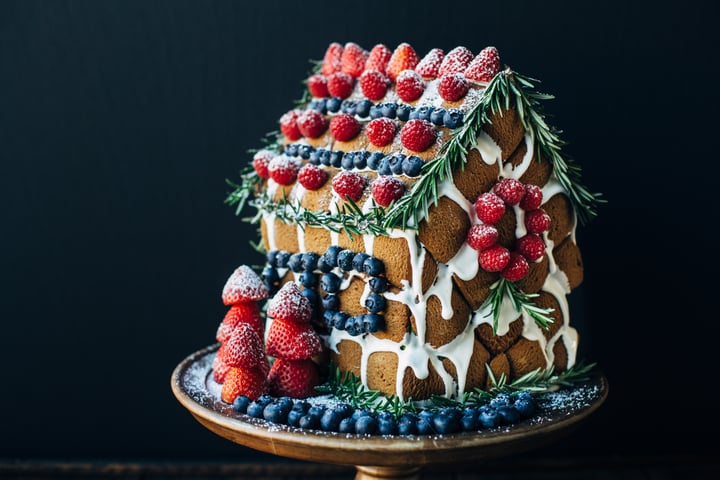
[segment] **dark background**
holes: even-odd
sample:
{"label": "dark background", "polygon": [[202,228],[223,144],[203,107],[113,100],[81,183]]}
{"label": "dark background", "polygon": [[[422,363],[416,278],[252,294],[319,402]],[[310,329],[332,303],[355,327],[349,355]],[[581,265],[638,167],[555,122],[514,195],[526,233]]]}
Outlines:
{"label": "dark background", "polygon": [[719,329],[714,280],[717,267],[717,60],[715,28],[719,13],[712,2],[534,2],[517,0],[510,2],[354,2],[344,7],[340,2],[124,1],[0,1],[0,344],[0,459],[258,459],[262,456],[213,435],[198,424],[172,396],[169,379],[175,365],[190,353],[212,343],[225,309],[219,298],[223,284],[236,265],[261,261],[249,246],[256,228],[240,221],[224,202],[227,179],[235,179],[248,154],[299,96],[312,59],[320,59],[330,41],[353,41],[367,48],[409,41],[421,55],[433,47],[467,46],[476,53],[488,44],[498,47],[502,61],[521,73],[544,80],[540,89],[558,95],[544,107],[569,144],[564,151],[582,166],[585,185],[607,198],[598,218],[576,232],[586,266],[584,283],[573,295],[573,320],[582,336],[580,357],[597,362],[610,380],[610,398],[588,423],[564,442],[538,454],[565,452],[575,455],[659,455],[715,452],[718,443],[700,438],[718,427],[714,378]]}

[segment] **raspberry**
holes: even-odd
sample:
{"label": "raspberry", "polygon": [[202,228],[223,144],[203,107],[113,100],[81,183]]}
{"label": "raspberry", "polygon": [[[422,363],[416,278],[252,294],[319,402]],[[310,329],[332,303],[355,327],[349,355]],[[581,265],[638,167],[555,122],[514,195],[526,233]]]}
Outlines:
{"label": "raspberry", "polygon": [[395,82],[401,71],[408,69],[414,69],[417,65],[420,59],[412,46],[407,43],[400,43],[393,52],[387,66],[387,70],[386,72],[391,81]]}
{"label": "raspberry", "polygon": [[307,84],[310,94],[314,97],[319,98],[323,98],[328,96],[329,94],[327,86],[327,78],[323,75],[315,74],[310,76],[307,80]]}
{"label": "raspberry", "polygon": [[386,69],[391,56],[392,56],[392,52],[388,47],[383,44],[377,44],[372,48],[366,61],[364,69],[367,70],[376,70],[384,74],[386,73]]}
{"label": "raspberry", "polygon": [[300,132],[303,136],[310,138],[318,138],[327,130],[328,122],[323,114],[316,110],[308,109],[300,114],[297,119],[297,125]]}
{"label": "raspberry", "polygon": [[530,262],[534,262],[541,259],[544,255],[545,251],[545,245],[542,239],[539,235],[530,233],[516,240],[515,249],[526,258]]}
{"label": "raspberry", "polygon": [[494,245],[480,252],[479,259],[480,266],[485,270],[489,272],[498,272],[503,270],[507,266],[510,259],[510,252],[504,247],[500,245]]}
{"label": "raspberry", "polygon": [[493,192],[501,198],[502,198],[505,203],[509,205],[515,205],[520,202],[525,194],[525,188],[523,184],[517,180],[512,178],[503,178],[496,183],[493,188]]}
{"label": "raspberry", "polygon": [[388,86],[388,79],[384,74],[377,70],[367,70],[360,75],[359,83],[364,96],[369,99],[375,101],[382,99],[386,94]]}
{"label": "raspberry", "polygon": [[287,112],[281,116],[280,121],[280,127],[283,134],[288,140],[293,141],[300,139],[303,136],[297,124],[297,120],[302,111],[296,109]]}
{"label": "raspberry", "polygon": [[321,73],[326,76],[328,76],[334,73],[341,71],[341,59],[343,50],[343,46],[339,43],[333,41],[329,46],[325,53],[321,69]]}
{"label": "raspberry", "polygon": [[296,179],[300,165],[294,158],[283,155],[280,155],[273,158],[267,167],[271,178],[280,185],[291,185]]}
{"label": "raspberry", "polygon": [[542,203],[543,195],[541,189],[537,185],[529,184],[525,184],[525,194],[520,202],[520,207],[525,210],[534,210],[540,207]]}
{"label": "raspberry", "polygon": [[529,274],[529,265],[524,256],[516,252],[509,253],[509,260],[506,266],[502,269],[501,274],[502,277],[510,281],[515,282],[520,280]]}
{"label": "raspberry", "polygon": [[266,345],[266,353],[273,357],[289,360],[297,360],[306,359],[318,354],[321,350],[321,342],[319,337],[310,323],[296,323],[292,321],[277,318],[272,321],[268,330]]}
{"label": "raspberry", "polygon": [[338,114],[331,119],[330,124],[330,130],[334,138],[339,141],[349,141],[356,137],[359,132],[361,127],[360,124],[353,115],[347,114]]}
{"label": "raspberry", "polygon": [[262,178],[266,179],[270,178],[268,170],[268,165],[273,158],[277,155],[272,151],[264,149],[255,153],[253,157],[253,167],[257,174]]}
{"label": "raspberry", "polygon": [[365,64],[369,55],[367,51],[355,43],[349,42],[345,44],[341,57],[341,72],[348,74],[351,78],[358,78],[364,70]]}
{"label": "raspberry", "polygon": [[317,190],[325,184],[328,176],[327,172],[319,166],[308,163],[301,167],[298,173],[298,180],[301,185],[308,190]]}
{"label": "raspberry", "polygon": [[425,83],[420,74],[413,70],[404,70],[397,76],[396,87],[396,92],[401,99],[406,102],[411,102],[419,98],[425,90]]}
{"label": "raspberry", "polygon": [[463,73],[474,58],[473,54],[470,50],[463,46],[458,46],[450,51],[443,59],[439,67],[438,76],[449,75],[459,73]]}
{"label": "raspberry", "polygon": [[335,192],[343,199],[350,199],[356,202],[361,198],[366,185],[366,179],[362,176],[354,172],[347,171],[343,171],[333,178],[332,185]]}
{"label": "raspberry", "polygon": [[240,367],[246,369],[258,367],[267,360],[265,356],[263,341],[250,324],[240,322],[235,328],[228,339],[223,345],[224,351],[224,363],[231,367]]}
{"label": "raspberry", "polygon": [[234,367],[230,367],[226,374],[221,392],[221,399],[227,403],[232,404],[238,396],[244,395],[254,400],[267,392],[266,370],[259,368],[245,369]]}
{"label": "raspberry", "polygon": [[442,76],[438,85],[438,93],[444,100],[452,102],[461,99],[467,94],[469,87],[468,83],[462,73],[446,74]]}
{"label": "raspberry", "polygon": [[472,226],[468,232],[467,241],[470,247],[478,251],[482,251],[490,247],[496,243],[499,235],[498,231],[493,225],[477,224]]}
{"label": "raspberry", "polygon": [[542,209],[536,209],[534,210],[526,211],[525,216],[525,225],[529,233],[541,234],[549,229],[551,221],[550,216]]}
{"label": "raspberry", "polygon": [[311,306],[308,300],[300,291],[298,286],[293,282],[286,282],[268,303],[267,316],[272,318],[285,320],[289,322],[302,323],[309,323],[312,312]]}
{"label": "raspberry", "polygon": [[396,132],[396,125],[394,121],[386,117],[380,117],[370,121],[366,127],[366,134],[370,142],[374,145],[380,147],[388,145],[392,142]]}
{"label": "raspberry", "polygon": [[308,359],[300,360],[291,360],[277,359],[270,370],[268,377],[269,391],[275,397],[287,397],[300,399],[309,397],[318,394],[314,387],[320,384],[320,379],[317,367],[313,361]]}
{"label": "raspberry", "polygon": [[500,218],[505,214],[505,205],[502,199],[493,193],[487,192],[479,196],[474,205],[479,219],[486,224],[493,224],[500,220]]}
{"label": "raspberry", "polygon": [[371,185],[371,192],[376,203],[384,207],[389,206],[394,201],[400,198],[403,194],[405,190],[405,184],[400,180],[392,176],[379,176]]}
{"label": "raspberry", "polygon": [[467,67],[464,72],[466,78],[473,81],[488,82],[500,71],[500,63],[498,51],[495,47],[489,46],[482,50],[472,62]]}
{"label": "raspberry", "polygon": [[352,93],[354,85],[354,78],[343,72],[336,72],[328,77],[327,85],[329,94],[343,99],[349,97]]}
{"label": "raspberry", "polygon": [[241,265],[231,274],[223,288],[222,295],[222,300],[225,306],[243,302],[253,302],[263,300],[268,298],[269,293],[262,279],[248,265]]}
{"label": "raspberry", "polygon": [[433,48],[422,58],[414,70],[423,77],[429,79],[436,78],[439,74],[439,68],[444,58],[444,50],[437,48]]}
{"label": "raspberry", "polygon": [[400,131],[400,138],[403,146],[409,150],[417,152],[422,152],[428,149],[436,141],[436,133],[432,123],[426,120],[416,119],[412,119],[407,121]]}

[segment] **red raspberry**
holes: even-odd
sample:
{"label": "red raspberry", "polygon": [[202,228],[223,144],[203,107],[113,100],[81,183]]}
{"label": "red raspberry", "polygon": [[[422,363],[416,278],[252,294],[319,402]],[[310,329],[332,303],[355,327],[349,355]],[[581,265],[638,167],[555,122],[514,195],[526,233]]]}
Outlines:
{"label": "red raspberry", "polygon": [[517,180],[512,178],[503,178],[496,183],[493,188],[493,192],[503,199],[504,202],[509,205],[515,205],[520,202],[525,194],[525,188],[523,184]]}
{"label": "red raspberry", "polygon": [[396,132],[396,125],[394,121],[386,117],[380,117],[370,121],[366,127],[366,134],[370,142],[374,145],[380,147],[388,145],[392,142]]}
{"label": "red raspberry", "polygon": [[510,281],[515,282],[520,280],[529,274],[529,265],[524,256],[516,252],[509,253],[509,260],[506,266],[502,269],[501,274],[502,277]]}
{"label": "red raspberry", "polygon": [[526,258],[530,262],[534,262],[541,259],[544,255],[545,251],[545,245],[542,239],[539,235],[530,233],[516,240],[515,249]]}
{"label": "red raspberry", "polygon": [[268,331],[266,346],[266,353],[273,357],[289,360],[296,360],[307,359],[321,352],[321,343],[320,338],[310,323],[298,323],[278,318],[271,321]]}
{"label": "red raspberry", "polygon": [[268,302],[267,316],[276,320],[280,319],[290,323],[309,324],[310,319],[312,312],[312,308],[310,302],[301,292],[298,285],[291,281],[285,283],[278,291]]}
{"label": "red raspberry", "polygon": [[336,72],[328,77],[328,91],[330,95],[338,97],[342,99],[349,97],[352,93],[354,85],[354,78],[343,72]]}
{"label": "red raspberry", "polygon": [[529,233],[533,233],[540,234],[549,230],[551,219],[549,215],[541,208],[525,212],[525,225]]}
{"label": "red raspberry", "polygon": [[280,127],[283,134],[288,140],[293,141],[300,139],[303,136],[297,124],[297,120],[302,112],[301,110],[294,109],[283,114],[280,119]]}
{"label": "red raspberry", "polygon": [[480,266],[485,270],[489,272],[498,272],[503,270],[507,266],[510,259],[510,252],[505,247],[496,244],[480,252],[479,259]]}
{"label": "red raspberry", "polygon": [[253,157],[253,167],[257,174],[262,178],[267,179],[271,177],[268,171],[268,166],[271,160],[275,157],[275,153],[269,150],[264,149],[255,153]]}
{"label": "red raspberry", "polygon": [[493,224],[500,220],[500,218],[505,214],[505,205],[502,199],[493,193],[487,192],[479,196],[474,205],[479,219],[486,224]]}
{"label": "red raspberry", "polygon": [[298,181],[302,186],[308,190],[317,190],[325,184],[328,176],[327,172],[322,168],[309,162],[301,167],[298,173]]}
{"label": "red raspberry", "polygon": [[271,179],[281,185],[290,185],[296,180],[300,165],[295,159],[282,155],[274,157],[268,165],[268,169]]}
{"label": "red raspberry", "polygon": [[437,48],[433,48],[421,59],[415,69],[416,72],[425,78],[432,79],[437,77],[439,73],[439,68],[444,58],[444,50]]}
{"label": "red raspberry", "polygon": [[474,224],[468,232],[467,241],[470,247],[478,251],[484,250],[490,247],[496,243],[499,235],[498,231],[493,225],[478,224]]}
{"label": "red raspberry", "polygon": [[357,136],[361,127],[359,122],[353,115],[345,114],[338,114],[331,119],[330,124],[330,129],[334,138],[339,141],[347,141],[351,140]]}
{"label": "red raspberry", "polygon": [[328,122],[324,115],[316,110],[308,109],[301,113],[297,119],[297,127],[302,135],[309,138],[318,138],[328,129]]}
{"label": "red raspberry", "polygon": [[501,67],[498,52],[495,47],[489,46],[482,50],[472,62],[467,67],[464,72],[466,78],[470,80],[484,82],[490,82],[495,75],[499,72]]}
{"label": "red raspberry", "polygon": [[353,78],[358,78],[364,70],[365,64],[368,58],[369,54],[367,51],[355,43],[349,42],[345,44],[341,57],[341,71],[347,74]]}
{"label": "red raspberry", "polygon": [[311,359],[295,360],[285,360],[280,358],[275,360],[267,378],[270,394],[277,398],[280,397],[288,397],[301,399],[317,395],[316,386],[320,384],[320,378],[316,364]]}
{"label": "red raspberry", "polygon": [[525,184],[525,194],[522,199],[520,203],[520,207],[525,210],[534,210],[539,208],[542,203],[543,195],[541,189],[537,185],[529,184]]}
{"label": "red raspberry", "polygon": [[376,101],[382,99],[386,94],[389,82],[386,76],[378,70],[367,70],[361,74],[359,81],[364,96],[370,100]]}
{"label": "red raspberry", "polygon": [[361,198],[366,185],[366,179],[362,176],[354,172],[347,171],[343,171],[333,178],[332,185],[335,192],[343,199],[350,199],[356,202]]}
{"label": "red raspberry", "polygon": [[395,82],[397,77],[403,70],[410,69],[414,69],[420,60],[416,52],[410,44],[406,43],[400,43],[393,52],[391,57],[388,63],[386,72],[391,81]]}
{"label": "red raspberry", "polygon": [[426,120],[416,119],[412,119],[407,121],[400,131],[400,138],[403,146],[409,150],[417,152],[422,152],[428,149],[436,141],[436,133],[432,123]]}
{"label": "red raspberry", "polygon": [[370,52],[364,68],[366,70],[376,70],[384,74],[386,73],[386,69],[391,56],[392,56],[392,52],[388,47],[383,44],[377,44],[372,48]]}
{"label": "red raspberry", "polygon": [[376,203],[381,206],[386,207],[390,205],[394,201],[402,197],[405,190],[405,185],[402,181],[395,177],[387,175],[383,175],[378,177],[371,185],[371,192]]}
{"label": "red raspberry", "polygon": [[329,94],[327,86],[327,79],[324,75],[316,74],[310,76],[307,81],[308,90],[313,97],[319,98],[323,98],[328,96]]}
{"label": "red raspberry", "polygon": [[444,100],[452,102],[463,98],[467,93],[469,89],[469,85],[464,76],[460,73],[456,73],[454,74],[448,74],[442,76],[438,85],[438,93]]}
{"label": "red raspberry", "polygon": [[343,50],[343,46],[339,43],[333,41],[329,46],[325,54],[321,69],[321,73],[326,76],[328,76],[334,73],[341,71],[341,59]]}
{"label": "red raspberry", "polygon": [[403,70],[398,76],[396,82],[396,92],[402,101],[411,102],[420,98],[425,89],[425,83],[420,74],[413,70]]}
{"label": "red raspberry", "polygon": [[463,46],[458,46],[450,51],[443,59],[439,67],[438,76],[449,75],[459,73],[463,73],[474,57],[473,53],[470,50]]}

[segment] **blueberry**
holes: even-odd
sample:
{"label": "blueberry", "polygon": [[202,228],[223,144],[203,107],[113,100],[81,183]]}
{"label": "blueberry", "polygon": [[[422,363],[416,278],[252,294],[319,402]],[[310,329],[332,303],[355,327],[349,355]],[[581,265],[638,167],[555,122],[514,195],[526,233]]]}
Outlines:
{"label": "blueberry", "polygon": [[333,318],[336,311],[332,310],[325,309],[323,313],[323,320],[327,326],[331,328],[334,326],[333,322]]}
{"label": "blueberry", "polygon": [[288,144],[285,148],[285,154],[289,156],[297,156],[299,151],[299,146],[298,144],[290,143],[292,144]]}
{"label": "blueberry", "polygon": [[336,274],[330,272],[322,275],[320,282],[320,285],[323,290],[328,293],[336,293],[339,291],[341,280]]}
{"label": "blueberry", "polygon": [[340,303],[339,299],[336,295],[332,294],[326,294],[322,299],[322,305],[323,309],[328,310],[336,310],[340,307]]}
{"label": "blueberry", "polygon": [[331,166],[331,162],[332,152],[328,150],[324,150],[323,152],[320,152],[319,157],[320,163],[325,166]]}
{"label": "blueberry", "polygon": [[363,416],[371,416],[372,414],[373,413],[369,410],[364,408],[357,408],[352,412],[351,417],[355,420],[356,420]]}
{"label": "blueberry", "polygon": [[287,422],[289,426],[298,427],[299,425],[300,419],[306,414],[305,412],[297,410],[291,410],[288,414]]}
{"label": "blueberry", "polygon": [[353,152],[345,152],[341,160],[341,167],[346,170],[352,170],[354,166],[354,157],[355,153]]}
{"label": "blueberry", "polygon": [[457,128],[463,125],[464,121],[464,114],[460,110],[456,109],[448,109],[445,113],[443,119],[443,124],[448,128],[452,129]]}
{"label": "blueberry", "polygon": [[304,414],[306,415],[301,416],[298,422],[298,426],[303,429],[318,429],[320,426],[320,419],[317,415],[309,413]]}
{"label": "blueberry", "polygon": [[290,409],[281,404],[277,402],[273,402],[264,407],[263,413],[263,418],[268,421],[279,424],[283,424],[287,423],[288,418],[288,414]]}
{"label": "blueberry", "polygon": [[357,102],[354,100],[347,99],[342,102],[341,107],[341,112],[344,113],[351,115],[355,115],[356,112]]}
{"label": "blueberry", "polygon": [[404,420],[402,417],[398,422],[398,433],[401,435],[414,435],[418,433],[417,426],[417,419],[410,419]]}
{"label": "blueberry", "polygon": [[233,402],[233,407],[234,411],[241,413],[246,413],[248,407],[251,401],[250,398],[244,395],[239,395]]}
{"label": "blueberry", "polygon": [[328,112],[332,112],[333,113],[339,111],[343,100],[338,97],[331,97],[326,100],[326,108]]}
{"label": "blueberry", "polygon": [[262,394],[256,401],[256,402],[264,406],[265,406],[273,401],[274,399],[271,395],[267,394]]}
{"label": "blueberry", "polygon": [[372,170],[377,170],[380,162],[385,155],[380,151],[371,152],[366,161],[367,167]]}
{"label": "blueberry", "polygon": [[443,412],[439,412],[432,418],[432,425],[435,431],[440,434],[446,434],[455,433],[461,430],[460,418],[455,414]]}
{"label": "blueberry", "polygon": [[305,400],[300,399],[302,400],[298,400],[294,401],[291,410],[300,412],[304,414],[308,411],[310,407],[310,403]]}
{"label": "blueberry", "polygon": [[278,250],[272,250],[266,253],[266,260],[269,265],[274,267],[278,266],[276,264]]}
{"label": "blueberry", "polygon": [[435,414],[436,413],[431,410],[427,409],[422,409],[417,415],[418,419],[420,419],[431,420],[432,418]]}
{"label": "blueberry", "polygon": [[429,122],[433,111],[435,108],[430,105],[426,105],[426,106],[418,108],[414,113],[417,113],[417,117],[421,120],[426,120]]}
{"label": "blueberry", "polygon": [[318,277],[315,273],[308,271],[303,271],[299,276],[299,281],[301,285],[307,288],[312,288],[317,285]]}
{"label": "blueberry", "polygon": [[409,120],[411,112],[415,109],[411,106],[406,104],[398,104],[396,111],[396,115],[399,120],[404,121]]}
{"label": "blueberry", "polygon": [[384,277],[373,276],[369,279],[368,284],[372,292],[378,293],[382,293],[386,291],[388,286],[387,281]]}
{"label": "blueberry", "polygon": [[393,154],[389,159],[389,163],[390,169],[392,173],[398,175],[403,173],[402,164],[403,166],[403,160],[405,159],[405,155],[401,154]]}
{"label": "blueberry", "polygon": [[513,424],[521,419],[521,415],[515,407],[511,405],[503,405],[496,408],[499,415],[502,419],[504,424]]}
{"label": "blueberry", "polygon": [[516,396],[513,405],[516,409],[522,416],[527,418],[533,416],[536,412],[538,408],[535,400],[532,395],[528,392],[519,392]]}
{"label": "blueberry", "polygon": [[296,253],[291,255],[288,261],[288,267],[294,272],[298,273],[303,270],[302,263],[302,253]]}
{"label": "blueberry", "polygon": [[358,324],[356,321],[357,317],[353,316],[348,316],[345,320],[343,327],[335,326],[338,328],[345,330],[349,335],[354,336],[358,336],[363,332],[356,328]]}
{"label": "blueberry", "polygon": [[364,151],[359,151],[355,152],[353,159],[353,163],[355,168],[362,170],[362,169],[366,168],[367,164],[367,159],[371,153],[366,150],[362,150]]}
{"label": "blueberry", "polygon": [[380,315],[375,313],[367,314],[362,315],[363,331],[367,333],[374,333],[380,331],[384,329],[385,325],[384,317]]}
{"label": "blueberry", "polygon": [[443,126],[445,112],[447,111],[443,108],[437,108],[432,111],[430,115],[430,122],[437,126]]}
{"label": "blueberry", "polygon": [[486,406],[486,407],[480,409],[478,419],[480,423],[483,427],[490,428],[495,427],[500,425],[501,418],[495,408]]}
{"label": "blueberry", "polygon": [[310,272],[314,271],[317,267],[317,264],[319,256],[316,252],[307,252],[302,255],[302,260],[301,262],[303,270]]}
{"label": "blueberry", "polygon": [[369,254],[362,252],[356,254],[353,258],[353,263],[352,261],[353,269],[359,272],[363,272],[363,264],[366,259],[369,258]]}
{"label": "blueberry", "polygon": [[348,322],[351,317],[349,313],[342,311],[337,311],[333,316],[333,320],[332,320],[334,328],[344,330],[348,327]]}
{"label": "blueberry", "polygon": [[377,313],[383,311],[386,306],[386,302],[385,298],[381,295],[376,293],[371,293],[373,294],[368,295],[365,301],[365,306],[369,312],[373,313]]}
{"label": "blueberry", "polygon": [[311,154],[314,150],[313,146],[307,145],[301,145],[299,149],[299,153],[300,157],[306,160],[309,159]]}
{"label": "blueberry", "polygon": [[379,419],[378,421],[377,430],[378,434],[383,435],[396,435],[398,432],[398,425],[394,418],[387,419]]}
{"label": "blueberry", "polygon": [[280,268],[287,268],[288,262],[291,256],[289,252],[284,250],[280,250],[277,252],[276,259],[277,267]]}
{"label": "blueberry", "polygon": [[460,423],[462,430],[468,432],[472,431],[476,431],[480,429],[480,423],[478,419],[477,415],[472,415],[464,414],[460,419]]}
{"label": "blueberry", "polygon": [[384,264],[376,257],[371,256],[365,260],[363,264],[363,271],[368,275],[373,276],[377,276],[384,273]]}
{"label": "blueberry", "polygon": [[320,156],[322,151],[325,151],[325,149],[319,148],[317,149],[313,149],[311,153],[310,154],[309,159],[310,163],[314,164],[315,165],[319,165],[320,163]]}
{"label": "blueberry", "polygon": [[387,102],[381,104],[381,108],[382,116],[392,119],[396,117],[397,106],[398,105],[393,102]]}
{"label": "blueberry", "polygon": [[306,287],[308,288],[304,288],[301,292],[308,300],[308,301],[313,309],[314,309],[318,302],[319,298],[319,297],[316,291],[311,287]]}
{"label": "blueberry", "polygon": [[257,401],[253,401],[248,404],[246,412],[247,415],[254,418],[262,418],[264,409],[266,405],[262,404]]}
{"label": "blueberry", "polygon": [[406,157],[402,163],[402,173],[410,177],[415,177],[420,175],[424,162],[419,156],[411,155]]}
{"label": "blueberry", "polygon": [[275,285],[280,279],[277,270],[271,266],[265,266],[261,273],[262,277],[268,285]]}
{"label": "blueberry", "polygon": [[345,418],[351,416],[354,411],[354,409],[350,404],[346,403],[338,403],[332,408],[335,410],[339,413],[342,418]]}
{"label": "blueberry", "polygon": [[383,175],[391,175],[392,173],[391,167],[390,164],[390,156],[384,156],[379,162],[377,169],[378,174]]}
{"label": "blueberry", "polygon": [[329,263],[328,259],[325,255],[321,255],[318,260],[317,267],[321,272],[326,273],[330,272],[334,267],[334,265],[330,263]]}
{"label": "blueberry", "polygon": [[338,432],[343,433],[355,433],[355,424],[356,420],[351,417],[346,417],[341,420],[338,427]]}
{"label": "blueberry", "polygon": [[362,99],[364,100],[359,101],[356,106],[355,113],[357,115],[361,118],[365,118],[369,116],[370,110],[373,104],[370,100],[366,99]]}
{"label": "blueberry", "polygon": [[383,116],[382,109],[382,104],[376,104],[372,106],[371,106],[369,111],[369,115],[371,119],[374,119],[379,118]]}
{"label": "blueberry", "polygon": [[327,112],[325,99],[321,98],[317,98],[310,101],[308,107],[311,109],[319,111],[319,112],[324,114]]}
{"label": "blueberry", "polygon": [[320,426],[323,431],[331,431],[333,432],[338,431],[339,427],[342,417],[339,412],[333,409],[327,408],[320,419]]}
{"label": "blueberry", "polygon": [[355,432],[359,434],[367,435],[371,435],[376,433],[378,426],[378,422],[374,417],[369,415],[365,415],[358,418],[355,423]]}
{"label": "blueberry", "polygon": [[342,250],[340,246],[334,245],[330,245],[327,249],[323,255],[325,256],[328,264],[334,267],[337,265],[337,259],[338,253]]}
{"label": "blueberry", "polygon": [[344,271],[348,272],[352,270],[353,266],[352,264],[355,254],[352,250],[346,249],[339,252],[337,256],[337,263],[340,268]]}
{"label": "blueberry", "polygon": [[330,155],[330,165],[336,168],[341,168],[343,155],[344,155],[344,152],[340,151],[332,151]]}
{"label": "blueberry", "polygon": [[435,433],[431,423],[428,419],[423,418],[419,418],[415,423],[417,434],[422,435],[427,435]]}
{"label": "blueberry", "polygon": [[506,406],[512,404],[512,399],[511,395],[507,393],[502,392],[497,394],[494,398],[490,400],[489,405],[491,407],[496,408],[500,406]]}
{"label": "blueberry", "polygon": [[275,399],[275,403],[276,402],[282,406],[282,408],[287,409],[288,413],[295,405],[295,403],[293,399],[289,397],[285,396]]}

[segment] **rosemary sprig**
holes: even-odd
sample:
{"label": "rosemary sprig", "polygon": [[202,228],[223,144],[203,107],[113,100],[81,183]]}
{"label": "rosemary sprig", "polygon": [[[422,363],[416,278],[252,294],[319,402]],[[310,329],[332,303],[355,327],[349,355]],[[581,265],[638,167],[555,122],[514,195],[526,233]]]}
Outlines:
{"label": "rosemary sprig", "polygon": [[251,195],[256,194],[263,180],[254,170],[252,166],[248,166],[239,174],[242,180],[239,184],[227,179],[226,183],[234,188],[226,197],[224,203],[232,206],[236,206],[235,213],[238,216],[244,208]]}
{"label": "rosemary sprig", "polygon": [[489,305],[490,311],[487,315],[493,315],[493,333],[497,334],[498,323],[501,306],[504,297],[507,296],[518,313],[523,312],[527,313],[541,328],[548,330],[554,321],[549,315],[553,310],[552,308],[540,308],[530,300],[539,294],[529,294],[524,292],[513,282],[500,278],[497,282],[490,286],[490,292],[481,309]]}

